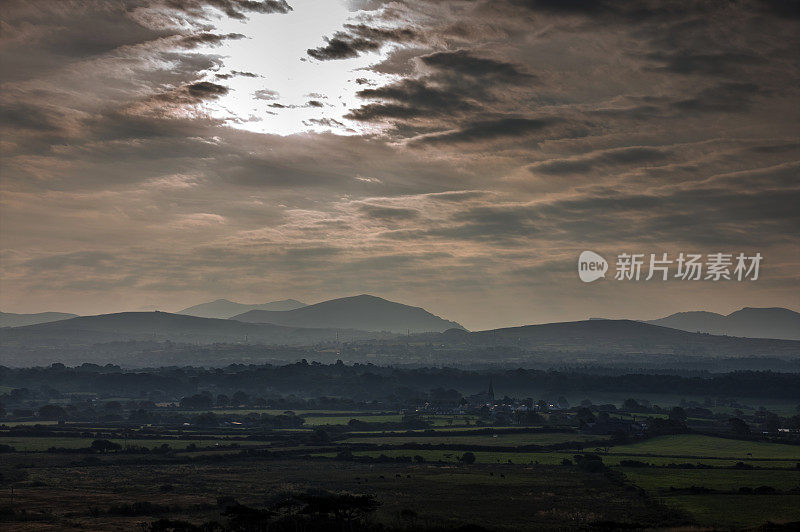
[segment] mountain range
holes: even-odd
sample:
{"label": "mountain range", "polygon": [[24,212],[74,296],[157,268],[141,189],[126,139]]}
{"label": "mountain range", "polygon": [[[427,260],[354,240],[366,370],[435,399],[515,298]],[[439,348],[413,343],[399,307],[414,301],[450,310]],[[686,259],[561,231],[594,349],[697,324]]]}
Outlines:
{"label": "mountain range", "polygon": [[727,315],[704,311],[680,312],[660,319],[647,321],[646,323],[687,331],[731,336],[755,338],[770,338],[794,340],[800,340],[800,313],[784,308],[756,308],[746,307]]}
{"label": "mountain range", "polygon": [[641,354],[651,353],[708,356],[785,356],[794,358],[800,356],[800,342],[789,340],[720,336],[679,330],[632,320],[596,320],[591,320],[532,325],[471,332],[453,329],[437,334],[418,335],[408,341],[427,341],[452,347],[507,346],[538,352]]}
{"label": "mountain range", "polygon": [[370,331],[388,331],[397,333],[440,332],[453,328],[464,329],[460,324],[438,317],[419,307],[414,307],[390,301],[369,294],[330,300],[287,311],[252,310],[232,317],[232,320],[251,323],[270,323],[276,325],[306,328],[325,328],[356,329]]}
{"label": "mountain range", "polygon": [[260,304],[244,304],[235,302],[225,299],[219,299],[214,301],[200,304],[182,310],[176,313],[199,317],[224,319],[253,310],[276,311],[287,311],[292,310],[306,306],[306,304],[293,299],[288,299]]}
{"label": "mountain range", "polygon": [[46,312],[30,314],[21,314],[0,312],[0,327],[17,327],[57,321],[77,317],[76,314],[53,312]]}
{"label": "mountain range", "polygon": [[191,344],[232,343],[248,342],[275,345],[309,345],[324,341],[333,341],[340,336],[347,339],[357,339],[374,338],[379,335],[371,332],[332,329],[287,327],[270,324],[246,323],[234,320],[196,317],[155,311],[151,312],[129,312],[92,316],[83,316],[64,320],[2,330],[2,346],[9,347],[26,345],[33,346],[89,345],[107,342],[145,341],[168,341]]}

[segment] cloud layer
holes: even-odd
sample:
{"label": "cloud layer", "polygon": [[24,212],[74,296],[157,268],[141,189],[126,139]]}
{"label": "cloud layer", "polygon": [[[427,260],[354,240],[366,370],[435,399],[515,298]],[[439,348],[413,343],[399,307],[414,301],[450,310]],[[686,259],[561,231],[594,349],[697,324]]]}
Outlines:
{"label": "cloud layer", "polygon": [[[571,2],[540,0],[351,2],[351,19],[338,30],[303,45],[305,56],[285,58],[286,65],[311,63],[323,73],[340,67],[352,80],[352,100],[341,102],[310,81],[303,104],[286,104],[272,82],[281,73],[258,70],[258,48],[245,58],[228,54],[228,45],[246,46],[260,17],[290,16],[294,7],[282,0],[101,0],[90,2],[7,2],[0,34],[2,149],[2,306],[5,311],[59,310],[90,313],[156,305],[169,311],[219,296],[251,302],[289,297],[312,301],[365,291],[420,306],[474,328],[601,316],[655,317],[683,309],[729,310],[746,305],[800,307],[800,227],[799,34],[797,2],[659,2],[642,0]],[[762,252],[765,270],[757,283],[580,283],[574,270],[578,254],[586,248],[611,257],[622,252]],[[253,133],[243,126],[265,117],[250,109],[261,102],[277,120],[298,106],[317,114],[305,121],[310,131],[289,135]],[[369,67],[349,72],[349,61],[372,56]],[[280,54],[279,36],[269,53]]]}

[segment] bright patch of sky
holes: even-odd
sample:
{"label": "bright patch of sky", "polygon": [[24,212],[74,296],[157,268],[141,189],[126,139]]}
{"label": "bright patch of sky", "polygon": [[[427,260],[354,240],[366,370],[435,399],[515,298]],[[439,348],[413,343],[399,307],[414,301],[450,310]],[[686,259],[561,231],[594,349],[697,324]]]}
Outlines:
{"label": "bright patch of sky", "polygon": [[220,34],[241,33],[247,38],[225,41],[220,47],[209,47],[200,51],[224,56],[224,69],[217,74],[226,74],[236,71],[253,73],[260,77],[237,76],[220,81],[209,79],[230,88],[230,92],[209,106],[212,116],[229,120],[230,126],[255,132],[286,135],[311,131],[330,131],[345,135],[363,132],[363,125],[342,117],[351,109],[364,103],[355,93],[368,85],[356,83],[358,77],[372,84],[383,84],[391,80],[393,76],[378,74],[364,68],[383,59],[388,51],[388,47],[378,52],[364,53],[360,57],[328,61],[318,61],[308,56],[307,49],[325,45],[324,38],[342,30],[343,23],[352,22],[359,12],[349,11],[343,2],[336,1],[316,2],[312,0],[296,0],[291,3],[293,10],[287,14],[249,14],[246,22],[223,16],[215,22],[215,32]]}

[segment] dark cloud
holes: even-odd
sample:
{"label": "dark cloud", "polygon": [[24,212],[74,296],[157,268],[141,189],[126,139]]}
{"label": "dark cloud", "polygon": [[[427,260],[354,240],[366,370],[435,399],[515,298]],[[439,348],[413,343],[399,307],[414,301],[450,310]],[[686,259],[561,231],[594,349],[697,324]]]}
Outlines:
{"label": "dark cloud", "polygon": [[367,204],[360,207],[360,212],[365,216],[369,218],[384,222],[393,222],[417,218],[420,214],[418,210],[414,209],[374,205]]}
{"label": "dark cloud", "polygon": [[506,0],[513,6],[528,9],[532,11],[560,15],[591,17],[596,22],[612,22],[639,23],[652,20],[660,21],[686,17],[694,15],[702,15],[718,11],[723,11],[731,3],[723,0],[707,0],[703,1],[685,0],[678,0],[671,2],[661,2],[657,0]]}
{"label": "dark cloud", "polygon": [[[564,119],[553,117],[530,118],[510,116],[466,122],[456,130],[443,133],[422,136],[413,140],[411,144],[420,145],[439,145],[472,142],[490,141],[502,138],[517,138],[524,137],[534,134],[539,134],[543,138],[554,132],[557,128],[562,129],[567,123]],[[582,128],[575,128],[571,135],[582,135]]]}
{"label": "dark cloud", "polygon": [[410,42],[416,39],[418,35],[415,30],[407,28],[398,28],[388,29],[371,27],[364,24],[346,24],[345,31],[335,33],[333,37],[326,38],[326,45],[317,48],[306,50],[309,56],[318,60],[331,60],[357,57],[360,53],[379,50],[386,42],[396,42],[403,43]]}
{"label": "dark cloud", "polygon": [[159,94],[153,97],[153,100],[172,104],[189,105],[196,104],[206,100],[213,100],[228,93],[229,89],[227,87],[206,81],[202,81],[187,85],[171,91]]}
{"label": "dark cloud", "polygon": [[756,3],[757,6],[767,12],[778,16],[796,19],[800,18],[800,0],[758,0]]}
{"label": "dark cloud", "polygon": [[251,78],[258,78],[262,76],[254,73],[243,71],[232,70],[229,74],[216,74],[215,77],[223,80],[230,79],[237,76]]}
{"label": "dark cloud", "polygon": [[514,84],[519,83],[529,83],[535,80],[535,76],[523,71],[517,66],[507,62],[474,56],[468,50],[458,50],[451,52],[439,52],[420,57],[423,63],[434,68],[461,76],[468,76],[476,78],[482,78],[484,82],[495,81]]}
{"label": "dark cloud", "polygon": [[195,48],[204,45],[218,45],[227,40],[236,40],[245,38],[244,34],[236,33],[230,33],[222,35],[205,32],[182,37],[177,44],[185,48]]}
{"label": "dark cloud", "polygon": [[259,75],[251,72],[234,70],[230,72],[234,75],[249,78],[256,78],[260,77]]}
{"label": "dark cloud", "polygon": [[474,108],[473,104],[469,102],[463,97],[448,90],[431,85],[421,80],[404,80],[393,84],[373,89],[363,89],[356,94],[361,98],[387,100],[393,103],[369,104],[358,109],[351,111],[346,117],[364,121],[383,118],[408,118],[421,115],[461,113]]}
{"label": "dark cloud", "polygon": [[670,150],[661,148],[641,147],[631,147],[611,150],[576,158],[550,160],[533,165],[528,169],[536,174],[559,175],[568,174],[587,173],[599,167],[631,166],[659,163],[669,159],[672,154]]}
{"label": "dark cloud", "polygon": [[700,91],[694,96],[672,103],[671,107],[679,111],[700,113],[713,112],[743,112],[749,107],[756,96],[764,95],[765,91],[756,83],[734,82],[726,82]]}
{"label": "dark cloud", "polygon": [[[253,286],[284,287],[282,296],[313,300],[368,291],[426,306],[475,327],[585,317],[587,312],[607,312],[608,299],[592,310],[573,273],[578,251],[762,251],[772,268],[759,286],[707,288],[700,301],[724,312],[729,301],[768,306],[793,304],[798,236],[798,78],[796,2],[611,0],[583,1],[375,2],[308,55],[323,60],[381,51],[376,61],[353,73],[302,58],[301,69],[341,78],[330,80],[361,98],[350,112],[340,106],[354,97],[327,89],[330,99],[313,95],[329,85],[309,81],[292,95],[258,91],[258,108],[298,110],[281,114],[281,127],[296,120],[296,134],[259,134],[240,129],[255,120],[268,132],[273,117],[225,95],[249,96],[272,83],[252,84],[257,74],[236,70],[256,59],[199,53],[197,47],[237,37],[223,18],[241,20],[258,12],[288,13],[285,2],[129,0],[87,2],[5,2],[0,38],[2,147],[2,296],[4,308],[35,311],[63,303],[80,312],[121,310],[119,301],[177,309],[204,297],[252,298]],[[698,289],[674,285],[650,297],[620,288],[613,304],[635,315],[697,307]],[[234,22],[257,54],[263,51],[257,28]],[[296,35],[272,35],[275,49]],[[301,51],[320,42],[300,43]]]}
{"label": "dark cloud", "polygon": [[212,7],[218,9],[223,12],[229,17],[242,20],[246,19],[246,13],[278,13],[285,14],[292,10],[289,4],[284,0],[263,0],[259,1],[249,0],[163,0],[164,5],[171,8],[182,11],[196,17],[203,17],[203,7]]}
{"label": "dark cloud", "polygon": [[315,125],[328,127],[335,128],[348,129],[345,124],[337,120],[330,118],[312,118],[305,122],[307,126],[308,125]]}
{"label": "dark cloud", "polygon": [[646,55],[649,59],[663,64],[653,70],[683,74],[695,74],[716,76],[733,74],[739,71],[741,67],[761,64],[765,62],[764,58],[745,52],[730,51],[714,53],[705,53],[688,50],[672,52],[656,52]]}
{"label": "dark cloud", "polygon": [[39,105],[33,105],[22,102],[12,102],[5,105],[0,105],[0,123],[9,128],[16,129],[39,132],[54,132],[60,130],[63,124],[63,114],[56,110]]}
{"label": "dark cloud", "polygon": [[261,89],[254,92],[253,95],[256,99],[263,100],[274,100],[279,97],[279,93],[276,91],[268,89]]}

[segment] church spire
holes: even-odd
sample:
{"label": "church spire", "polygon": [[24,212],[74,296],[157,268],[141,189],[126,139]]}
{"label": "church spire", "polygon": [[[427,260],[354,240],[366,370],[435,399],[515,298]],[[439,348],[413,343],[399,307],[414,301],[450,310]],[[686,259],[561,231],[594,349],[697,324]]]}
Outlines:
{"label": "church spire", "polygon": [[495,396],[493,388],[493,384],[491,376],[489,380],[489,385],[487,393],[488,397],[492,400],[494,400]]}

